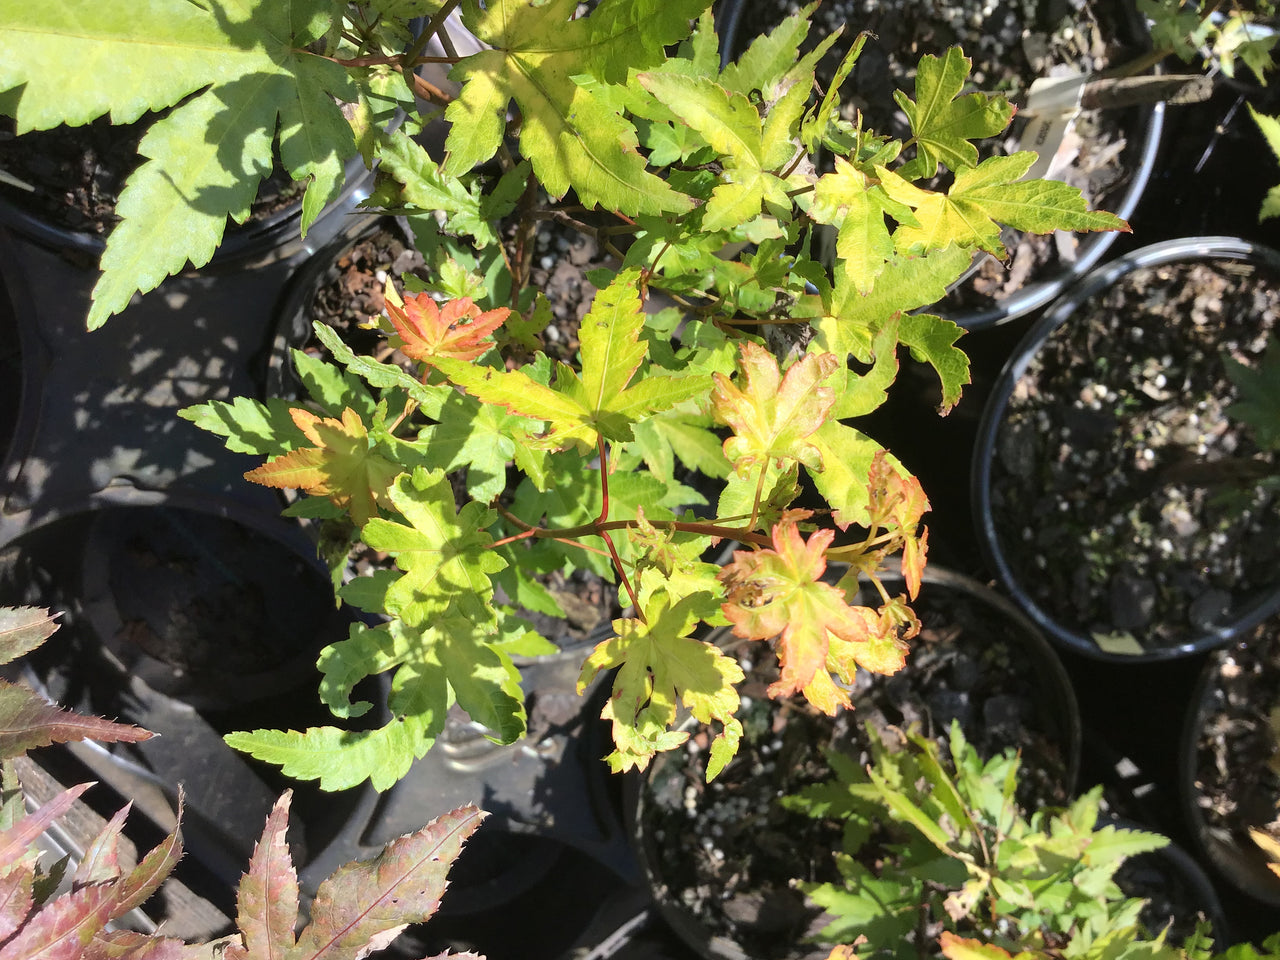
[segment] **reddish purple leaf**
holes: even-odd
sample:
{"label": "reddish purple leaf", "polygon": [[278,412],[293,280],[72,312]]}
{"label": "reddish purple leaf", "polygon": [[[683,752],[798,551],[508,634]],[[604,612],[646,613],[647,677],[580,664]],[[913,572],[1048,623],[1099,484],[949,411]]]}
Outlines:
{"label": "reddish purple leaf", "polygon": [[241,878],[237,898],[237,922],[247,954],[255,960],[278,960],[286,955],[295,945],[294,928],[298,918],[299,909],[297,876],[286,839],[291,791],[285,790],[267,819],[262,836],[256,846],[247,873]]}
{"label": "reddish purple leaf", "polygon": [[43,608],[29,607],[0,607],[0,663],[7,663],[37,648],[55,632],[59,625],[54,622],[56,615]]}
{"label": "reddish purple leaf", "polygon": [[112,916],[117,894],[113,883],[85,887],[56,898],[38,910],[0,950],[0,960],[80,960],[88,943],[105,925]]}
{"label": "reddish purple leaf", "polygon": [[84,951],[83,960],[199,960],[209,960],[211,953],[208,945],[189,945],[177,939],[126,931],[105,931],[98,934]]}
{"label": "reddish purple leaf", "polygon": [[18,756],[30,749],[58,742],[89,739],[105,742],[123,741],[134,742],[149,739],[153,734],[138,727],[116,723],[99,718],[79,715],[52,705],[27,688],[0,681],[0,757]]}
{"label": "reddish purple leaf", "polygon": [[76,868],[72,880],[73,886],[82,886],[92,883],[116,880],[121,874],[118,851],[120,835],[132,804],[130,803],[118,811],[88,847]]}
{"label": "reddish purple leaf", "polygon": [[359,960],[375,947],[386,942],[408,924],[427,920],[438,909],[449,867],[460,852],[463,844],[479,825],[485,814],[470,804],[440,816],[420,830],[392,842],[374,859],[344,865],[320,885],[311,910],[313,920],[301,935],[290,960]]}
{"label": "reddish purple leaf", "polygon": [[149,852],[133,870],[114,885],[118,900],[111,916],[119,916],[141,905],[153,894],[175,869],[183,853],[181,837],[181,822],[183,806],[183,793],[179,788],[177,800],[176,823],[174,831]]}
{"label": "reddish purple leaf", "polygon": [[85,783],[70,788],[55,796],[37,811],[24,818],[12,827],[0,833],[0,864],[11,863],[24,854],[31,843],[37,838],[52,824],[55,819],[65,813],[79,796],[93,784]]}
{"label": "reddish purple leaf", "polygon": [[26,919],[34,904],[32,892],[34,879],[34,862],[28,863],[10,863],[8,872],[0,880],[0,943],[12,935]]}

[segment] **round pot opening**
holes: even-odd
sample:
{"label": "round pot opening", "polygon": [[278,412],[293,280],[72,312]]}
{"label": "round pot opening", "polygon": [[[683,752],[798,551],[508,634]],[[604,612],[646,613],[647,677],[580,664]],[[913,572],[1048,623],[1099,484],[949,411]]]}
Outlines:
{"label": "round pot opening", "polygon": [[[735,652],[747,674],[739,716],[745,732],[738,754],[711,785],[706,784],[706,732],[695,730],[684,750],[658,755],[639,786],[633,822],[639,857],[662,915],[685,942],[706,957],[762,960],[825,956],[830,951],[801,942],[821,928],[820,909],[806,902],[790,881],[838,880],[833,852],[841,847],[842,825],[783,810],[775,799],[831,778],[823,748],[837,750],[861,764],[867,757],[866,723],[888,738],[912,723],[946,744],[952,719],[958,720],[970,740],[986,757],[1012,746],[1024,756],[1020,800],[1030,807],[1063,803],[1071,794],[1079,764],[1080,723],[1069,681],[1049,644],[1017,609],[975,581],[930,566],[915,608],[923,624],[903,670],[889,678],[860,671],[851,696],[855,707],[828,718],[800,701],[770,701],[764,688],[777,674],[772,652],[720,630],[708,638]],[[891,595],[906,589],[890,577],[884,582]]]}
{"label": "round pot opening", "polygon": [[1162,659],[1194,654],[1239,637],[1280,607],[1280,512],[1275,511],[1274,455],[1260,448],[1251,427],[1232,408],[1242,395],[1228,373],[1231,360],[1256,367],[1280,323],[1280,254],[1229,238],[1203,238],[1152,245],[1095,270],[1037,322],[1016,349],[992,390],[975,443],[972,485],[980,545],[1003,585],[1052,639],[1088,656],[1106,659]]}

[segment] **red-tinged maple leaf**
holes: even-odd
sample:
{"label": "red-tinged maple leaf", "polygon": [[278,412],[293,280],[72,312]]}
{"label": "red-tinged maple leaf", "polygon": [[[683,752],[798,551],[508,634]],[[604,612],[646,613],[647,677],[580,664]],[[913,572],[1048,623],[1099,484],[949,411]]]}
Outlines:
{"label": "red-tinged maple leaf", "polygon": [[716,415],[733,429],[735,435],[724,442],[724,452],[741,477],[757,462],[796,460],[815,472],[822,469],[822,457],[817,447],[806,441],[824,422],[835,401],[835,391],[824,383],[841,365],[835,354],[822,353],[809,354],[799,359],[782,376],[775,357],[762,346],[748,341],[740,345],[739,386],[720,373],[714,374],[713,409]]}
{"label": "red-tinged maple leaf", "polygon": [[341,420],[321,417],[302,408],[291,408],[290,413],[295,424],[315,446],[296,449],[276,457],[244,475],[246,479],[271,487],[303,490],[309,494],[328,497],[335,505],[349,509],[354,522],[361,527],[376,514],[378,501],[389,503],[387,489],[401,471],[397,465],[376,453],[370,445],[366,428],[358,413],[349,407],[343,411]]}
{"label": "red-tinged maple leaf", "polygon": [[873,529],[881,529],[892,535],[878,554],[882,556],[901,547],[902,551],[901,569],[912,600],[918,595],[927,555],[927,529],[917,534],[922,517],[931,507],[918,478],[899,472],[888,462],[883,451],[878,451],[869,470],[869,495],[868,514]]}
{"label": "red-tinged maple leaf", "polygon": [[835,534],[829,530],[815,532],[806,543],[794,523],[781,523],[772,528],[773,549],[738,551],[720,576],[728,591],[723,609],[738,636],[760,640],[776,637],[781,676],[767,691],[772,698],[802,692],[818,708],[829,714],[849,703],[847,696],[831,679],[832,670],[848,683],[857,665],[878,673],[893,673],[905,663],[906,645],[899,637],[894,620],[866,607],[851,607],[841,589],[820,581],[827,565],[825,553]]}
{"label": "red-tinged maple leaf", "polygon": [[510,313],[509,308],[498,308],[483,312],[467,296],[444,303],[443,309],[429,293],[423,292],[405,299],[401,308],[388,301],[386,305],[388,315],[402,342],[400,348],[408,357],[430,364],[437,357],[448,357],[466,361],[476,360],[494,344],[483,340],[506,320]]}

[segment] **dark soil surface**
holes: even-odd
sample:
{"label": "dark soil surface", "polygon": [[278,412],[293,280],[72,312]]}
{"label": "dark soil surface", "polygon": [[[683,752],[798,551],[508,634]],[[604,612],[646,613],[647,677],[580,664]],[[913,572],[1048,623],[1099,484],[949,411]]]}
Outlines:
{"label": "dark soil surface", "polygon": [[697,924],[758,960],[807,955],[798,940],[826,924],[790,882],[837,880],[832,852],[840,847],[841,825],[783,810],[775,800],[830,777],[822,752],[827,746],[867,761],[866,723],[888,739],[912,723],[945,744],[953,718],[985,757],[1010,746],[1023,752],[1023,802],[1032,808],[1067,800],[1075,763],[1073,737],[1063,726],[1067,710],[1057,705],[1062,691],[1047,684],[1030,646],[1018,628],[969,595],[927,581],[915,606],[923,625],[904,670],[891,678],[860,673],[853,697],[856,708],[829,719],[799,700],[770,701],[764,689],[776,675],[776,660],[757,645],[740,641],[735,649],[748,675],[739,714],[746,732],[738,755],[712,784],[705,784],[706,733],[692,737],[685,753],[660,754],[645,785],[640,815],[649,866],[664,886],[667,905],[681,925]]}
{"label": "dark soil surface", "polygon": [[999,542],[1020,585],[1044,611],[1065,627],[1098,638],[1121,635],[1119,652],[1179,646],[1229,622],[1256,592],[1275,588],[1280,567],[1280,516],[1263,479],[1276,465],[1256,446],[1250,430],[1225,412],[1238,395],[1226,376],[1223,356],[1254,364],[1280,319],[1280,291],[1253,267],[1236,262],[1177,264],[1136,270],[1079,309],[1051,335],[1015,387],[993,456],[991,501]]}
{"label": "dark soil surface", "polygon": [[[818,7],[810,44],[844,24],[846,31],[820,64],[818,80],[824,87],[861,30],[873,33],[844,87],[844,117],[853,122],[861,112],[866,127],[905,141],[911,136],[907,118],[892,99],[896,89],[913,96],[918,59],[959,44],[973,63],[968,90],[1003,93],[1015,102],[1022,101],[1034,79],[1080,72],[1092,73],[1134,58],[1139,48],[1129,24],[1119,19],[1121,5],[1087,0],[1082,5],[1052,0],[963,0],[941,4],[925,0],[833,0]],[[1111,209],[1117,204],[1136,164],[1131,140],[1141,127],[1141,113],[1133,110],[1081,111],[1059,149],[1062,165],[1051,176],[1080,188],[1094,209]],[[939,307],[949,316],[992,308],[1031,282],[1071,269],[1082,235],[1038,236],[1005,230],[1004,242],[1009,254],[1005,263],[984,255],[972,276],[957,286]],[[746,5],[736,49],[801,7],[795,0],[766,0]],[[1005,135],[979,145],[980,157],[1017,152],[1027,123],[1025,115],[1015,119]]]}
{"label": "dark soil surface", "polygon": [[[1254,632],[1252,639],[1210,659],[1203,696],[1196,719],[1193,748],[1194,804],[1210,836],[1237,849],[1240,860],[1261,866],[1268,859],[1250,836],[1250,829],[1260,830],[1280,846],[1280,622],[1274,618]],[[1280,877],[1273,877],[1270,899],[1280,898]]]}
{"label": "dark soil surface", "polygon": [[[80,127],[62,127],[15,136],[11,118],[0,118],[0,170],[35,189],[28,191],[0,179],[0,194],[14,204],[65,229],[104,237],[117,220],[114,207],[129,175],[143,162],[136,150],[152,119],[124,126],[114,126],[104,117]],[[300,202],[302,186],[278,171],[264,181],[251,208],[250,222],[261,221]]]}

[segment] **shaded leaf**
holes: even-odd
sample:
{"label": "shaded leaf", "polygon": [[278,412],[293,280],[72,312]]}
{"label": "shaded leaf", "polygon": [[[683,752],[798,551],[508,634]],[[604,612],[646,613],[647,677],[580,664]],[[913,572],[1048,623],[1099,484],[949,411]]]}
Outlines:
{"label": "shaded leaf", "polygon": [[784,377],[779,370],[777,360],[765,348],[747,340],[740,345],[740,379],[736,385],[722,374],[714,374],[713,410],[718,417],[733,428],[735,435],[724,442],[724,453],[741,476],[755,465],[794,460],[815,471],[822,469],[822,459],[816,448],[805,440],[821,425],[835,401],[835,392],[826,382],[841,364],[833,354],[808,354],[793,363]]}
{"label": "shaded leaf", "polygon": [[0,607],[0,663],[8,663],[39,647],[58,629],[57,614],[53,614],[46,608],[28,607]]}
{"label": "shaded leaf", "polygon": [[55,743],[91,739],[103,742],[137,742],[151,738],[152,734],[138,727],[118,723],[95,717],[80,715],[48,703],[28,688],[0,681],[0,756],[7,757],[17,756],[30,749]]}

